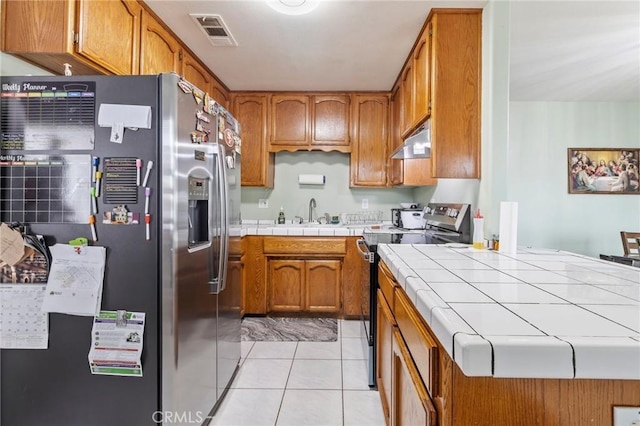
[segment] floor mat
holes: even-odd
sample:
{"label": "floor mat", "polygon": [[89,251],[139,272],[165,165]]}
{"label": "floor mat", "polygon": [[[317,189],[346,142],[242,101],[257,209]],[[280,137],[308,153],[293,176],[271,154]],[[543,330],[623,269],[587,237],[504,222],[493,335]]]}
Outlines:
{"label": "floor mat", "polygon": [[298,318],[276,317],[245,317],[242,321],[242,341],[310,341],[323,342],[336,341],[338,336],[338,330],[337,320],[333,318]]}

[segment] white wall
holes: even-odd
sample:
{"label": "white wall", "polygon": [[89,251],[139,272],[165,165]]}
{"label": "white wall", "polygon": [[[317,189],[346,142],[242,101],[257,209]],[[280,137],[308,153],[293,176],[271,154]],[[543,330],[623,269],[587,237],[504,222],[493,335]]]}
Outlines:
{"label": "white wall", "polygon": [[51,73],[8,54],[0,52],[0,75],[5,76],[18,75],[52,75]]}
{"label": "white wall", "polygon": [[568,194],[567,147],[598,148],[631,148],[640,149],[640,103],[635,102],[617,103],[593,102],[510,102],[508,162],[502,168],[506,173],[509,198],[519,203],[518,243],[522,245],[556,248],[594,256],[604,253],[609,254],[623,254],[619,231],[640,231],[640,195],[596,194]]}

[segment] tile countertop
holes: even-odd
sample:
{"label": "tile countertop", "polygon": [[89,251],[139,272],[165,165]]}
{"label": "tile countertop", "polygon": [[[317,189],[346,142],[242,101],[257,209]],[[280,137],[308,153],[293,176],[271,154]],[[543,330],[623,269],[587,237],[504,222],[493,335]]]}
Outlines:
{"label": "tile countertop", "polygon": [[640,269],[567,252],[541,249],[519,249],[514,255],[457,245],[397,245],[380,244],[378,252],[447,352],[467,376],[545,378],[640,379]]}
{"label": "tile countertop", "polygon": [[301,224],[288,223],[276,225],[273,220],[257,221],[259,220],[243,220],[242,225],[243,235],[282,236],[361,236],[366,228],[371,224],[358,224],[354,225],[332,224],[305,223]]}

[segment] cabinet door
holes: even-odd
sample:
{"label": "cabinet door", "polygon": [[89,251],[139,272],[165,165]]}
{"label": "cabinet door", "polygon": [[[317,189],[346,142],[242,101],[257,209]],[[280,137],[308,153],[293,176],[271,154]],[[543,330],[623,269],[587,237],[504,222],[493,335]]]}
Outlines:
{"label": "cabinet door", "polygon": [[78,2],[78,36],[77,53],[89,59],[115,74],[127,75],[138,74],[139,40],[142,8],[135,0],[96,1],[90,0],[83,0]]}
{"label": "cabinet door", "polygon": [[406,137],[410,132],[413,121],[413,107],[414,85],[414,73],[413,62],[409,60],[404,70],[401,77],[402,103],[400,121],[401,125],[400,127],[402,138]]}
{"label": "cabinet door", "polygon": [[140,74],[157,74],[165,72],[172,72],[181,73],[180,59],[181,53],[181,46],[177,39],[157,21],[152,16],[145,12],[143,15],[142,30],[141,49]]}
{"label": "cabinet door", "polygon": [[264,237],[249,235],[243,238],[243,243],[245,251],[243,258],[244,270],[243,274],[244,280],[243,292],[244,296],[243,306],[246,314],[256,314],[263,315],[268,312],[269,294],[267,281],[269,273],[268,269],[269,265],[263,251],[263,245]]}
{"label": "cabinet door", "polygon": [[347,152],[350,145],[349,134],[349,95],[317,95],[313,96],[312,115],[312,133],[311,144],[313,148],[316,148],[325,146],[334,149],[338,147],[344,147],[340,151]]}
{"label": "cabinet door", "polygon": [[413,115],[412,126],[416,126],[428,116],[429,112],[430,93],[429,89],[429,85],[430,74],[429,70],[430,46],[430,38],[429,34],[431,30],[430,24],[423,32],[415,48],[413,56],[414,70],[414,88]]}
{"label": "cabinet door", "polygon": [[376,349],[377,353],[376,360],[377,358],[376,370],[377,384],[387,425],[391,425],[390,421],[392,396],[392,377],[393,355],[393,336],[395,321],[392,313],[386,301],[382,292],[378,290],[377,299],[377,322],[376,337],[377,345]]}
{"label": "cabinet door", "polygon": [[387,175],[386,171],[388,152],[388,124],[389,118],[388,99],[387,95],[355,95],[353,103],[353,119],[354,117],[352,148],[350,163],[350,186],[382,187],[386,186]]}
{"label": "cabinet door", "polygon": [[305,260],[269,260],[269,275],[268,279],[269,293],[269,311],[292,312],[299,312],[304,309],[305,299],[304,291],[305,273]]}
{"label": "cabinet door", "polygon": [[298,147],[309,147],[309,119],[310,115],[309,110],[309,96],[285,95],[273,95],[271,99],[271,124],[270,147],[270,151],[276,151],[284,149],[294,150]]}
{"label": "cabinet door", "polygon": [[[183,53],[181,76],[182,74],[186,80],[193,84],[198,88],[210,94],[211,95],[212,82],[213,78],[209,72],[191,55],[186,50]],[[212,96],[214,100],[218,100]]]}
{"label": "cabinet door", "polygon": [[437,418],[436,411],[416,369],[410,354],[405,345],[401,334],[396,329],[393,340],[393,359],[392,420],[391,424],[395,426],[416,426],[420,425],[435,426]]}
{"label": "cabinet door", "polygon": [[214,100],[215,100],[227,109],[230,109],[231,105],[230,94],[216,78],[213,78],[211,91],[210,93]]}
{"label": "cabinet door", "polygon": [[341,308],[341,262],[338,260],[306,260],[305,264],[306,288],[306,298],[305,302],[306,310],[310,312],[339,312]]}
{"label": "cabinet door", "polygon": [[267,112],[268,106],[267,95],[235,95],[233,103],[233,114],[241,124],[242,153],[241,182],[242,186],[260,186],[272,188],[274,184],[275,154],[267,151]]}
{"label": "cabinet door", "polygon": [[[390,105],[390,140],[389,144],[391,153],[396,150],[402,143],[401,125],[400,121],[401,117],[402,101],[402,96],[401,85],[398,83],[394,88],[391,94]],[[390,161],[389,178],[391,185],[402,185],[403,175],[403,160],[399,159],[391,159]]]}
{"label": "cabinet door", "polygon": [[433,176],[439,178],[480,178],[481,126],[481,36],[482,18],[481,11],[447,11],[434,13],[430,22],[432,26],[431,73],[432,131],[432,158]]}

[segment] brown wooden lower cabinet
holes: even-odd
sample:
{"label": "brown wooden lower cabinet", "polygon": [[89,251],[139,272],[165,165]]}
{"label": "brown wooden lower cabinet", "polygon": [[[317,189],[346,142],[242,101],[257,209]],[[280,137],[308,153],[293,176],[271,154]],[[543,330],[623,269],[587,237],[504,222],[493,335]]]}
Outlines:
{"label": "brown wooden lower cabinet", "polygon": [[243,287],[244,301],[243,305],[244,309],[244,314],[254,314],[263,315],[267,313],[267,288],[266,284],[267,272],[267,262],[263,250],[263,236],[243,236],[243,242],[245,251],[244,262],[244,276]]}
{"label": "brown wooden lower cabinet", "polygon": [[377,346],[376,350],[377,360],[376,369],[377,385],[382,405],[383,410],[387,424],[390,425],[392,389],[393,344],[395,325],[395,320],[382,292],[378,289],[377,302],[377,327],[376,332]]}
{"label": "brown wooden lower cabinet", "polygon": [[[412,357],[400,331],[392,310],[382,290],[378,290],[377,301],[377,385],[387,425],[392,426],[415,426],[419,425],[436,426],[437,413]],[[395,303],[391,301],[391,307]]]}
{"label": "brown wooden lower cabinet", "polygon": [[391,416],[393,426],[416,426],[420,425],[435,426],[437,419],[436,411],[407,347],[399,331],[395,329],[393,343],[392,399]]}
{"label": "brown wooden lower cabinet", "polygon": [[268,280],[269,294],[268,308],[270,312],[313,312],[334,313],[341,312],[341,260],[320,260],[270,259]]}
{"label": "brown wooden lower cabinet", "polygon": [[304,310],[304,295],[303,290],[305,277],[304,276],[304,260],[269,260],[268,281],[269,290],[268,311],[289,312],[299,312]]}
{"label": "brown wooden lower cabinet", "polygon": [[342,262],[339,260],[307,260],[305,263],[305,271],[306,275],[305,284],[305,308],[310,312],[340,312],[341,308],[342,268]]}
{"label": "brown wooden lower cabinet", "polygon": [[264,315],[270,312],[314,312],[330,314],[337,317],[360,318],[363,296],[368,301],[368,280],[366,287],[367,293],[363,295],[362,270],[363,261],[359,254],[356,244],[358,237],[250,236],[243,237],[244,249],[244,314],[255,315]]}

